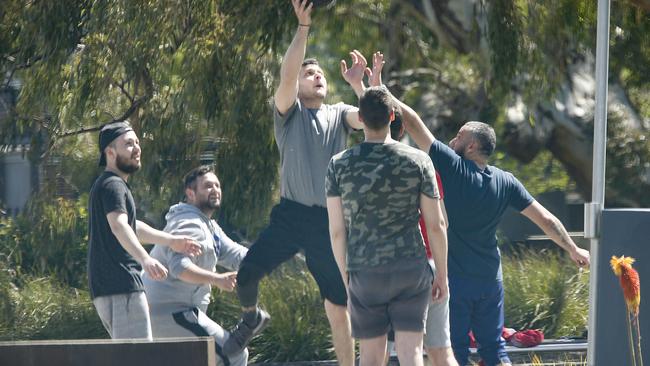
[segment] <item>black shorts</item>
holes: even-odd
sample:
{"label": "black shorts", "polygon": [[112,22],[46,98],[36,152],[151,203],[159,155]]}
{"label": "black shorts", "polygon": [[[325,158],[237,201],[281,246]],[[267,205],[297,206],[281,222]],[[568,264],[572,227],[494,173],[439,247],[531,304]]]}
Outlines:
{"label": "black shorts", "polygon": [[258,239],[250,248],[242,264],[246,263],[263,270],[267,275],[282,263],[293,257],[298,251],[303,250],[308,268],[318,285],[322,298],[326,299],[335,304],[345,306],[347,305],[347,294],[337,265],[334,258],[330,241],[327,209],[317,206],[306,206],[291,200],[282,198],[279,204],[272,209],[270,222],[260,235]]}

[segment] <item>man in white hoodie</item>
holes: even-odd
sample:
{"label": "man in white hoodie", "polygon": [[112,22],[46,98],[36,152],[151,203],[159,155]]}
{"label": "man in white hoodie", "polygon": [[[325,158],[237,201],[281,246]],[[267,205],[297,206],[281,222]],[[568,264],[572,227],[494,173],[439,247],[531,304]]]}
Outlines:
{"label": "man in white hoodie", "polygon": [[187,236],[197,241],[202,246],[202,255],[192,257],[172,251],[164,246],[156,245],[150,254],[170,270],[167,279],[163,281],[154,281],[149,276],[144,276],[144,284],[150,307],[153,338],[210,336],[214,337],[216,350],[220,363],[234,366],[247,364],[248,354],[247,349],[228,357],[223,354],[222,347],[229,336],[228,332],[205,314],[210,301],[211,285],[226,291],[234,291],[237,272],[219,273],[215,272],[216,264],[229,269],[236,271],[247,252],[246,248],[230,239],[210,216],[221,206],[221,189],[219,181],[211,166],[201,166],[190,171],[185,178],[185,189],[186,201],[171,206],[166,216],[167,223],[164,232]]}

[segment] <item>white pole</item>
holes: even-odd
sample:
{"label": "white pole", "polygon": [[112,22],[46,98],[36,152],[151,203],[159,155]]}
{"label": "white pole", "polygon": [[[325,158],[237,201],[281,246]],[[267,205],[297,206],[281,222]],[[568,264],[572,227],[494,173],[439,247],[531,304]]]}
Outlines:
{"label": "white pole", "polygon": [[598,0],[596,64],[595,72],[596,82],[594,133],[593,162],[592,202],[585,205],[585,237],[590,238],[590,260],[591,264],[590,275],[588,338],[588,351],[587,355],[588,365],[595,366],[595,352],[596,346],[595,342],[597,330],[596,325],[596,303],[598,287],[598,275],[600,224],[605,196],[605,185],[607,114],[608,77],[609,57],[609,22],[610,0]]}

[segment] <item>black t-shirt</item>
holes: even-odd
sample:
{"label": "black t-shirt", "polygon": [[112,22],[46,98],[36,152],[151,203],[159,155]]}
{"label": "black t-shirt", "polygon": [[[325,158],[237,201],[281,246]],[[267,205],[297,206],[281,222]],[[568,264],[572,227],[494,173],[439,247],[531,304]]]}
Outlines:
{"label": "black t-shirt", "polygon": [[111,230],[106,215],[112,212],[122,212],[127,214],[129,224],[135,233],[136,227],[136,207],[129,186],[122,178],[113,173],[105,171],[94,183],[91,189],[88,206],[89,212],[89,234],[88,271],[90,294],[93,299],[97,297],[141,291],[144,289],[140,273],[142,269],[138,263],[121,245]]}

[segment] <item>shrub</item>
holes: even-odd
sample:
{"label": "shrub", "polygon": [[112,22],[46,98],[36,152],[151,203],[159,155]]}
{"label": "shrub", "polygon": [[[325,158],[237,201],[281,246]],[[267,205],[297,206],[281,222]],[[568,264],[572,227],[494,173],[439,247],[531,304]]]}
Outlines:
{"label": "shrub", "polygon": [[503,257],[503,267],[505,290],[505,326],[517,329],[541,329],[547,338],[571,335],[581,335],[586,327],[588,311],[588,275],[579,271],[570,260],[554,251],[535,251],[531,249],[525,249]]}
{"label": "shrub", "polygon": [[0,340],[29,340],[52,339],[81,339],[106,338],[107,335],[97,315],[87,292],[77,290],[59,282],[54,278],[34,278],[24,280],[21,287],[16,286],[9,275],[5,273],[0,276],[0,288],[3,298],[0,302]]}
{"label": "shrub", "polygon": [[24,274],[36,277],[45,277],[53,275],[61,281],[75,287],[86,287],[87,220],[86,195],[79,200],[70,200],[62,198],[51,200],[36,200],[30,203],[29,207],[15,219],[8,218],[0,221],[0,254],[4,254],[6,260],[19,275]]}

